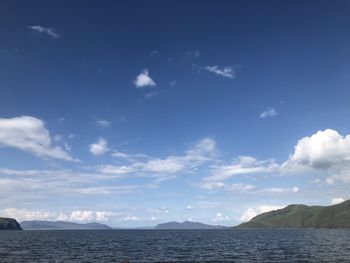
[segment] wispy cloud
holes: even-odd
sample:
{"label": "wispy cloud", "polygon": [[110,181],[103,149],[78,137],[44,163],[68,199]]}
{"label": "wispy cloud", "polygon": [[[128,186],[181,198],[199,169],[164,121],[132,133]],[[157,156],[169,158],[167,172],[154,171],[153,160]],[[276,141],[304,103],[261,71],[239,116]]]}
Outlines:
{"label": "wispy cloud", "polygon": [[196,58],[200,57],[201,54],[199,50],[194,50],[192,51],[188,51],[184,54],[187,56],[191,56]]}
{"label": "wispy cloud", "polygon": [[[100,167],[99,171],[103,173],[112,174],[126,174],[131,173],[144,174],[148,174],[152,176],[156,176],[167,177],[174,174],[185,171],[189,172],[193,169],[207,161],[211,161],[215,152],[215,146],[216,144],[214,140],[209,138],[205,138],[200,141],[196,144],[188,149],[183,155],[171,155],[165,158],[149,158],[146,160],[138,160],[137,155],[134,155],[129,160],[132,164],[119,166],[113,165],[107,165]],[[131,157],[126,154],[120,154],[119,152],[118,156],[124,158]],[[145,155],[138,156],[144,159]]]}
{"label": "wispy cloud", "polygon": [[207,71],[223,77],[230,78],[234,78],[236,74],[236,73],[235,69],[229,66],[228,66],[221,68],[219,66],[215,65],[213,66],[206,66],[205,68]]}
{"label": "wispy cloud", "polygon": [[299,187],[295,187],[297,186],[290,188],[273,187],[267,188],[263,188],[262,190],[263,192],[276,193],[298,193],[300,191]]}
{"label": "wispy cloud", "polygon": [[8,119],[0,118],[0,145],[16,148],[23,151],[28,152],[35,155],[40,157],[45,158],[59,159],[69,161],[75,161],[68,152],[64,151],[61,147],[52,145],[52,140],[49,131],[46,129],[43,121],[39,119],[29,116],[22,116]]}
{"label": "wispy cloud", "polygon": [[277,116],[278,114],[277,110],[274,108],[270,107],[268,108],[260,114],[260,118],[265,118]]}
{"label": "wispy cloud", "polygon": [[60,36],[56,31],[56,30],[50,27],[43,27],[39,25],[36,25],[32,26],[28,26],[28,28],[37,32],[41,34],[47,35],[48,36],[53,39],[57,39],[61,37]]}
{"label": "wispy cloud", "polygon": [[111,123],[110,121],[106,120],[96,120],[96,124],[100,127],[101,127],[105,128],[110,127]]}
{"label": "wispy cloud", "polygon": [[156,91],[151,91],[153,92],[149,92],[144,95],[144,99],[147,100],[154,98],[158,96],[158,92]]}
{"label": "wispy cloud", "polygon": [[144,69],[136,78],[134,81],[134,85],[137,87],[135,88],[153,87],[157,85],[156,84],[152,78],[149,75],[148,69]]}
{"label": "wispy cloud", "polygon": [[252,174],[263,173],[270,173],[278,170],[280,166],[276,164],[274,160],[265,160],[261,161],[257,160],[253,157],[249,156],[240,156],[235,159],[233,163],[229,165],[218,165],[212,166],[212,175],[204,178],[204,181],[209,182],[219,182],[224,181],[236,175]]}

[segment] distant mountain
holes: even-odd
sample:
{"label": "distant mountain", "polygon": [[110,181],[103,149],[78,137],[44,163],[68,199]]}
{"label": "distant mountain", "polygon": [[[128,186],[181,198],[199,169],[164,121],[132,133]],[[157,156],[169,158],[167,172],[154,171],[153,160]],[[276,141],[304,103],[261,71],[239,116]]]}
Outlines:
{"label": "distant mountain", "polygon": [[217,226],[205,224],[198,222],[184,221],[183,223],[175,222],[171,222],[159,224],[154,228],[157,229],[223,229],[227,227],[217,225]]}
{"label": "distant mountain", "polygon": [[24,221],[20,223],[22,224],[21,225],[24,230],[95,230],[93,229],[100,230],[107,230],[112,229],[112,228],[104,224],[96,223],[90,223],[82,224],[70,222],[60,221]]}
{"label": "distant mountain", "polygon": [[285,208],[261,214],[255,217],[248,222],[238,225],[237,228],[350,228],[350,200],[349,200],[339,204],[330,206],[317,206],[295,205],[290,205]]}
{"label": "distant mountain", "polygon": [[9,218],[4,218],[0,217],[0,230],[22,230],[21,226],[20,225],[15,219]]}

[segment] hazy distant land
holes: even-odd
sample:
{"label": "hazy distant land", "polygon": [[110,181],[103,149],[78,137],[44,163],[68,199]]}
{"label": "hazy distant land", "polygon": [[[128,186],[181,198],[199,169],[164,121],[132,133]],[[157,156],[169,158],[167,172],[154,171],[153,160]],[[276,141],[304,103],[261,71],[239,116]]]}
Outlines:
{"label": "hazy distant land", "polygon": [[24,230],[93,230],[91,229],[98,230],[111,230],[112,228],[104,224],[94,222],[92,223],[81,224],[77,223],[61,221],[24,221],[20,224]]}
{"label": "hazy distant land", "polygon": [[[338,204],[330,206],[310,206],[293,204],[284,208],[260,214],[249,221],[236,226],[235,228],[350,228],[350,200]],[[15,219],[9,218],[0,218],[0,230],[87,230],[101,230],[124,229],[122,228],[113,228],[108,225],[94,222],[82,224],[62,221],[24,221],[19,224]],[[156,225],[157,226],[134,228],[137,229],[226,229],[230,227],[209,225],[198,222],[185,221],[181,223],[173,221]]]}
{"label": "hazy distant land", "polygon": [[224,226],[216,225],[217,226],[205,224],[198,222],[184,221],[183,223],[175,222],[171,222],[159,224],[154,228],[157,229],[222,229],[229,228]]}

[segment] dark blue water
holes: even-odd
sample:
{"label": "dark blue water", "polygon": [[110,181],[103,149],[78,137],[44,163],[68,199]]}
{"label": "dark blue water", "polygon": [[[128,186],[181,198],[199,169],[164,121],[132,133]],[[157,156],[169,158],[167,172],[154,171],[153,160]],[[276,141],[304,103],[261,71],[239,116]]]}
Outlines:
{"label": "dark blue water", "polygon": [[126,259],[132,262],[243,262],[350,262],[350,230],[237,230],[119,230],[103,231],[97,230],[81,231],[0,231],[0,262],[121,262]]}

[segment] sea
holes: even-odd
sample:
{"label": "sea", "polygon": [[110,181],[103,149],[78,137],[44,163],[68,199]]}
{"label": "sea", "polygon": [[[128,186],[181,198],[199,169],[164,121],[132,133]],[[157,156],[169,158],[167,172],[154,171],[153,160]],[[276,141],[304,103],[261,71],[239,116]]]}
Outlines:
{"label": "sea", "polygon": [[264,229],[224,229],[222,230],[95,230],[19,231],[0,231],[0,262],[46,262],[128,262],[132,263],[141,262],[350,262],[350,229],[278,229],[274,230]]}

